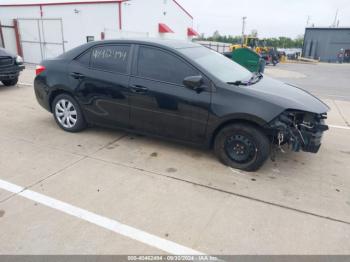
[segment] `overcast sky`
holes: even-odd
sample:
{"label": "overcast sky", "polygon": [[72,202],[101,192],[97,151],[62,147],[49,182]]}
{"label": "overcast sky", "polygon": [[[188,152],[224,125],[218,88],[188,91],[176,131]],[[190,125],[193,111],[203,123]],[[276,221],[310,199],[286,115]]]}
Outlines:
{"label": "overcast sky", "polygon": [[315,24],[315,26],[329,26],[333,23],[337,8],[339,8],[338,18],[340,21],[339,26],[345,26],[350,27],[350,0],[254,0],[178,0],[194,17],[194,28],[200,33],[205,33],[206,36],[210,36],[215,30],[219,30],[220,34],[240,35],[242,30],[242,17],[247,15],[247,27],[246,32],[250,33],[254,29],[258,30],[259,37],[269,37],[286,36],[294,38],[303,33],[306,25],[308,16],[310,16],[310,25]]}

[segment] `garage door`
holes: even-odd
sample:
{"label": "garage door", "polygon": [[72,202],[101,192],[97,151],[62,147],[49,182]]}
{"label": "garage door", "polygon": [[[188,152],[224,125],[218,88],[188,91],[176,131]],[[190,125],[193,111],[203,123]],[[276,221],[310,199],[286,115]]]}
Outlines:
{"label": "garage door", "polygon": [[17,54],[17,45],[15,32],[15,28],[12,20],[10,21],[6,21],[2,20],[0,24],[0,47],[6,48],[9,51],[15,54]]}
{"label": "garage door", "polygon": [[23,57],[25,62],[38,64],[42,60],[50,58],[55,57],[61,54],[65,51],[63,33],[63,25],[61,19],[22,19],[18,19],[18,24],[21,40],[20,40],[23,51]]}

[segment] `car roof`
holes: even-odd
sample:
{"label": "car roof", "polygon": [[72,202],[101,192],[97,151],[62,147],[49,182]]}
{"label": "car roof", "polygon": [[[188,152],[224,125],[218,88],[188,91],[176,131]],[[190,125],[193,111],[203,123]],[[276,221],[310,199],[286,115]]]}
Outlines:
{"label": "car roof", "polygon": [[170,48],[174,49],[178,49],[196,47],[200,46],[200,45],[189,41],[181,40],[169,39],[149,38],[130,38],[126,39],[117,39],[98,41],[93,42],[96,44],[104,43],[103,44],[123,43],[138,44],[145,44],[156,45]]}
{"label": "car roof", "polygon": [[179,40],[167,39],[145,38],[130,38],[126,39],[117,39],[111,40],[93,41],[82,45],[72,49],[57,57],[63,59],[73,59],[89,48],[99,45],[112,44],[141,44],[172,49],[181,49],[188,48],[201,47],[201,45],[189,41]]}

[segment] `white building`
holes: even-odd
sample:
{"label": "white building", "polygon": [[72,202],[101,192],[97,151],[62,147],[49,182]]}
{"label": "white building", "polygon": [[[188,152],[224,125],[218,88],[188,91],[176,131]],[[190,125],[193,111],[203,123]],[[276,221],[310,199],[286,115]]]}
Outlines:
{"label": "white building", "polygon": [[38,63],[43,59],[56,56],[65,51],[92,40],[110,39],[130,37],[153,37],[183,39],[189,40],[197,34],[192,28],[193,24],[193,17],[175,0],[22,0],[18,1],[8,0],[0,0],[0,45],[23,56],[25,61],[31,63]]}

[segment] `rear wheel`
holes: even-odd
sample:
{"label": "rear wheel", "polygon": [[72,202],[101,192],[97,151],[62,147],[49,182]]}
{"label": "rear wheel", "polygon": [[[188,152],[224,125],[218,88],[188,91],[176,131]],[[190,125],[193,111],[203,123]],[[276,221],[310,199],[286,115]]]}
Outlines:
{"label": "rear wheel", "polygon": [[55,120],[58,125],[64,130],[70,132],[78,132],[86,128],[86,122],[83,115],[79,105],[72,96],[66,94],[62,94],[57,96],[54,100],[52,104],[52,109]]}
{"label": "rear wheel", "polygon": [[12,86],[16,85],[18,81],[18,77],[15,78],[10,80],[3,80],[2,83],[6,86]]}
{"label": "rear wheel", "polygon": [[214,146],[215,154],[217,155],[221,162],[231,167],[247,171],[255,171],[262,166],[269,156],[270,152],[270,142],[266,135],[260,130],[252,125],[246,124],[232,124],[222,129],[216,137]]}

